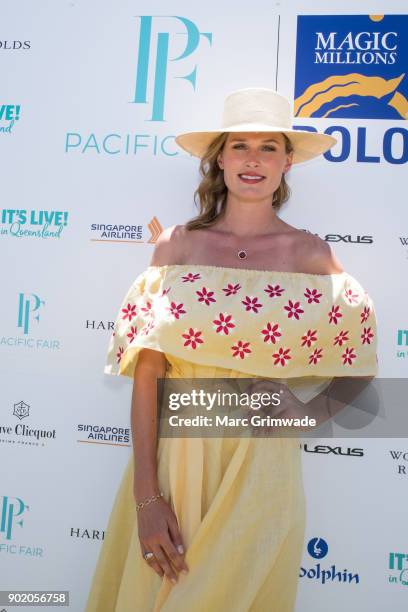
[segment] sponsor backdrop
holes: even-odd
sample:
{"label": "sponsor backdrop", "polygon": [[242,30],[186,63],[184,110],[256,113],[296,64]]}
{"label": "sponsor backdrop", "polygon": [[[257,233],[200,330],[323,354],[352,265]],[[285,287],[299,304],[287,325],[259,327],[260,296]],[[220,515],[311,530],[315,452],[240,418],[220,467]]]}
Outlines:
{"label": "sponsor backdrop", "polygon": [[[70,590],[72,610],[82,611],[117,487],[131,451],[129,417],[131,381],[102,374],[111,329],[125,291],[150,260],[154,244],[162,229],[194,216],[193,192],[198,182],[198,161],[175,146],[175,133],[218,124],[225,95],[236,88],[254,86],[272,87],[294,100],[294,124],[298,128],[323,131],[338,138],[338,144],[323,157],[293,168],[288,176],[293,195],[280,214],[288,222],[328,240],[347,271],[357,278],[374,299],[379,327],[378,354],[381,377],[406,377],[408,364],[408,294],[406,290],[408,263],[408,214],[405,199],[408,153],[408,12],[405,2],[273,2],[261,0],[252,8],[242,0],[200,6],[188,2],[80,1],[1,2],[0,57],[1,74],[0,113],[1,184],[0,235],[3,268],[0,343],[2,366],[0,440],[2,472],[0,495],[0,588]],[[406,610],[408,587],[408,538],[406,524],[408,441],[402,438],[369,440],[365,438],[305,440],[302,444],[308,519],[297,606],[297,612]]]}

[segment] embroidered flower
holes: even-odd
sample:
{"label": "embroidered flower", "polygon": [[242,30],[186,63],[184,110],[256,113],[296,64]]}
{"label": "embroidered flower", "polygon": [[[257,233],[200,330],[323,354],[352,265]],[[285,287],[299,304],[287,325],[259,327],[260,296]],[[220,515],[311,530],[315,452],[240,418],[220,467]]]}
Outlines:
{"label": "embroidered flower", "polygon": [[182,276],[183,282],[195,282],[195,280],[197,280],[201,278],[200,274],[198,273],[194,274],[190,272],[190,273],[186,274],[188,275]]}
{"label": "embroidered flower", "polygon": [[268,321],[265,328],[261,330],[261,333],[264,334],[264,342],[271,342],[274,344],[276,343],[277,339],[281,337],[283,335],[279,332],[281,331],[278,324],[277,323],[273,325],[269,322]]}
{"label": "embroidered flower", "polygon": [[202,331],[195,329],[194,329],[190,327],[188,330],[185,330],[185,333],[181,336],[187,340],[184,343],[184,345],[193,349],[196,349],[198,345],[203,343],[204,342],[203,338],[199,337],[202,335]]}
{"label": "embroidered flower", "polygon": [[356,358],[357,355],[354,352],[354,348],[347,348],[346,347],[345,352],[342,356],[343,360],[343,365],[350,364],[348,365],[352,365],[353,361],[352,360]]}
{"label": "embroidered flower", "polygon": [[302,347],[306,345],[310,348],[310,347],[313,343],[317,341],[317,330],[311,330],[309,329],[306,333],[306,334],[301,337],[302,341],[301,345]]}
{"label": "embroidered flower", "polygon": [[334,306],[334,304],[328,314],[329,318],[329,323],[333,323],[337,325],[337,319],[341,318],[343,316],[340,311],[340,306]]}
{"label": "embroidered flower", "polygon": [[228,283],[227,287],[222,289],[225,292],[226,296],[235,295],[241,287],[242,286],[238,283],[234,285],[233,285],[230,283]]}
{"label": "embroidered flower", "polygon": [[323,355],[322,354],[323,348],[317,349],[317,347],[309,357],[309,365],[313,364],[316,365]]}
{"label": "embroidered flower", "polygon": [[360,315],[361,317],[361,323],[362,323],[366,322],[369,316],[371,311],[369,307],[367,306],[366,305]]}
{"label": "embroidered flower", "polygon": [[145,306],[141,308],[141,310],[144,314],[145,319],[146,318],[153,317],[153,307],[151,302],[149,301],[147,301]]}
{"label": "embroidered flower", "polygon": [[228,335],[230,330],[235,327],[234,320],[232,319],[232,315],[224,313],[219,313],[219,318],[214,320],[213,321],[216,332],[219,333],[224,332],[224,334]]}
{"label": "embroidered flower", "polygon": [[320,303],[320,302],[319,298],[323,295],[316,290],[316,289],[311,290],[307,287],[304,295],[308,301],[309,305],[311,303]]}
{"label": "embroidered flower", "polygon": [[281,288],[279,284],[278,284],[274,286],[270,284],[268,284],[264,290],[271,298],[276,297],[280,297],[285,290],[284,288]]}
{"label": "embroidered flower", "polygon": [[201,291],[196,291],[196,293],[199,297],[198,301],[200,302],[204,302],[206,305],[210,305],[211,302],[216,302],[216,299],[212,296],[214,295],[214,291],[208,291],[204,286]]}
{"label": "embroidered flower", "polygon": [[286,365],[286,361],[292,358],[289,354],[289,353],[291,349],[289,348],[287,349],[279,348],[278,352],[275,353],[271,356],[275,359],[274,364],[275,365],[280,365],[284,366]]}
{"label": "embroidered flower", "polygon": [[137,314],[137,312],[136,305],[131,305],[129,302],[126,307],[122,309],[122,312],[125,313],[122,317],[123,320],[129,319],[130,322]]}
{"label": "embroidered flower", "polygon": [[186,312],[183,308],[184,304],[183,303],[177,304],[176,303],[172,301],[169,306],[165,308],[169,311],[170,315],[171,314],[177,319],[179,319],[181,315],[185,314]]}
{"label": "embroidered flower", "polygon": [[288,305],[284,306],[284,309],[288,311],[288,318],[292,318],[293,317],[299,320],[299,315],[305,312],[304,311],[300,306],[300,302],[299,301],[295,302],[292,302],[292,300],[288,300]]}
{"label": "embroidered flower", "polygon": [[246,307],[246,311],[253,311],[258,314],[258,309],[262,307],[263,305],[259,302],[257,297],[254,297],[246,296],[245,300],[242,301],[242,304]]}
{"label": "embroidered flower", "polygon": [[141,333],[145,334],[143,335],[148,335],[153,328],[154,328],[155,324],[153,321],[154,320],[149,320],[146,324],[142,329]]}
{"label": "embroidered flower", "polygon": [[160,296],[159,296],[160,298],[163,297],[168,294],[171,288],[171,286],[170,286],[167,288],[162,290],[162,292]]}
{"label": "embroidered flower", "polygon": [[247,356],[245,355],[252,352],[250,348],[249,349],[250,343],[251,342],[245,342],[241,340],[239,340],[235,345],[231,346],[231,350],[233,351],[233,357],[240,357],[238,358],[243,359]]}
{"label": "embroidered flower", "polygon": [[348,301],[350,304],[357,303],[358,303],[358,299],[359,297],[358,293],[354,293],[353,290],[354,289],[349,288],[347,289],[346,289],[344,293],[345,297]]}
{"label": "embroidered flower", "polygon": [[374,336],[374,334],[371,329],[371,327],[366,328],[365,326],[363,329],[363,333],[361,334],[362,344],[367,344],[365,343],[371,344],[371,341]]}
{"label": "embroidered flower", "polygon": [[123,347],[119,347],[118,353],[116,355],[117,359],[117,363],[119,364],[122,358],[124,352],[124,348]]}
{"label": "embroidered flower", "polygon": [[349,341],[348,331],[343,330],[339,332],[340,333],[336,336],[335,336],[333,344],[336,345],[342,346],[348,339]]}
{"label": "embroidered flower", "polygon": [[130,329],[130,333],[127,334],[127,336],[129,339],[129,343],[131,343],[134,339],[137,334],[137,327],[133,327],[133,325]]}

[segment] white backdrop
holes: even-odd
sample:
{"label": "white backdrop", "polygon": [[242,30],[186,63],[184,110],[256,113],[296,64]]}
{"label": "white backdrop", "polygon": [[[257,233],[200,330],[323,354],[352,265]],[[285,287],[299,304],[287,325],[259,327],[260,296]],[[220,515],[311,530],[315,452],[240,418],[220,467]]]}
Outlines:
{"label": "white backdrop", "polygon": [[[405,2],[332,1],[274,2],[259,0],[255,7],[241,0],[198,6],[185,1],[161,2],[90,0],[1,2],[0,62],[1,71],[0,120],[1,181],[0,242],[3,267],[0,343],[2,369],[0,434],[1,470],[0,588],[5,589],[70,590],[71,610],[82,611],[116,490],[130,452],[129,435],[131,381],[102,374],[111,326],[127,288],[149,262],[154,242],[163,227],[186,221],[195,214],[192,197],[198,180],[198,161],[176,148],[175,133],[218,125],[225,95],[238,87],[272,86],[289,98],[309,96],[311,102],[293,122],[297,127],[312,126],[340,138],[330,155],[293,168],[288,176],[293,195],[280,214],[285,221],[328,239],[345,269],[359,280],[374,301],[378,320],[380,377],[406,377],[408,358],[407,229],[406,186],[408,91],[406,74],[408,14]],[[308,522],[296,612],[406,610],[408,577],[408,538],[406,526],[408,447],[407,439],[343,439],[320,442],[341,449],[335,453],[303,453]],[[352,85],[335,99],[323,93],[345,74],[354,83],[358,72],[362,86]],[[320,64],[312,49],[321,31],[329,53]],[[357,32],[369,32],[359,39],[369,54],[357,64]],[[321,571],[333,568],[344,576],[322,582]],[[97,441],[84,428],[112,428]],[[375,39],[374,32],[393,32],[388,36]],[[348,454],[347,449],[360,448],[358,456]],[[344,572],[359,576],[347,581]]]}

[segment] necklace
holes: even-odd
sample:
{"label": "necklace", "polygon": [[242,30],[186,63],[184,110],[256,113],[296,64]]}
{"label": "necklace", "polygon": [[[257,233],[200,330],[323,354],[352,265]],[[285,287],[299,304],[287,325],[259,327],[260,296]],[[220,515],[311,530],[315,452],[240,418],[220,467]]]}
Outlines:
{"label": "necklace", "polygon": [[247,258],[247,251],[242,249],[237,252],[237,254],[238,258],[243,259]]}

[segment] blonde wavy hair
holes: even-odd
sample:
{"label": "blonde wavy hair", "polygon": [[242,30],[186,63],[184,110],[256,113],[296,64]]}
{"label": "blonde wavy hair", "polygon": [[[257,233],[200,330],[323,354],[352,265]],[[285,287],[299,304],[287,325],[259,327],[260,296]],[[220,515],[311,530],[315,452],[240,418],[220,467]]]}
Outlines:
{"label": "blonde wavy hair", "polygon": [[[199,210],[199,214],[184,225],[187,230],[193,230],[208,227],[214,224],[225,212],[228,189],[224,181],[223,171],[219,167],[217,160],[218,155],[223,149],[228,136],[228,132],[219,135],[212,141],[201,160],[199,168],[199,172],[202,178],[198,187],[194,194],[194,201]],[[272,204],[273,209],[277,212],[281,207],[283,203],[289,199],[291,193],[284,174],[282,174],[280,185],[273,195]],[[282,133],[285,141],[285,149],[287,154],[293,151],[293,146],[286,134]]]}

